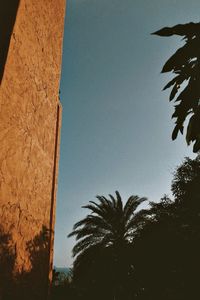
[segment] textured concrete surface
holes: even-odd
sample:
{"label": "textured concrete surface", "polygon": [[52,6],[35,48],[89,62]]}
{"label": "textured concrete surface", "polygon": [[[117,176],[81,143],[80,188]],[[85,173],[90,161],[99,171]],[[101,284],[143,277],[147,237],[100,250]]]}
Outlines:
{"label": "textured concrete surface", "polygon": [[[51,268],[53,235],[51,231],[54,227],[55,211],[55,199],[57,179],[57,167],[59,147],[60,110],[58,96],[61,64],[62,46],[65,6],[65,0],[44,0],[40,1],[30,0],[21,0],[19,6],[11,39],[0,90],[0,222],[2,234],[9,234],[9,242],[15,257],[13,269],[15,274],[22,272],[31,272],[35,263],[33,259],[37,260],[41,249],[44,260],[40,263],[44,264],[43,269],[48,273]],[[45,229],[48,233],[44,248],[38,241]],[[43,281],[47,280],[48,274],[43,274]]]}

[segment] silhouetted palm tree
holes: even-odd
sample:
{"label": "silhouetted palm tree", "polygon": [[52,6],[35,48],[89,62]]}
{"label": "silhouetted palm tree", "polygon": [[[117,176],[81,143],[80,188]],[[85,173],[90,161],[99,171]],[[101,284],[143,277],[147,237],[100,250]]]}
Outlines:
{"label": "silhouetted palm tree", "polygon": [[[175,140],[180,130],[183,135],[184,123],[188,115],[192,115],[187,126],[186,140],[189,145],[191,142],[195,141],[193,151],[196,152],[200,150],[200,23],[187,23],[189,24],[177,25],[170,28],[166,27],[154,33],[155,34],[161,36],[168,36],[177,35],[182,36],[185,41],[185,44],[175,52],[165,64],[161,72],[172,72],[176,75],[164,88],[164,90],[173,86],[169,99],[171,101],[175,98],[175,111],[172,117],[176,119],[176,124],[171,138]],[[176,96],[182,86],[182,91]]]}
{"label": "silhouetted palm tree", "polygon": [[[141,203],[147,200],[146,198],[140,198],[137,196],[131,196],[124,206],[120,194],[116,190],[116,198],[109,194],[110,200],[103,196],[97,196],[98,202],[90,201],[90,204],[83,206],[92,212],[85,218],[74,225],[72,233],[68,236],[76,236],[77,242],[73,249],[73,256],[76,257],[74,263],[74,281],[79,276],[79,282],[82,282],[84,287],[88,284],[84,281],[90,281],[89,289],[91,290],[92,282],[94,283],[93,290],[97,299],[99,295],[96,294],[97,290],[102,293],[102,288],[97,284],[103,285],[103,289],[106,290],[106,295],[109,299],[113,299],[113,295],[119,295],[125,289],[124,284],[127,280],[127,276],[131,273],[131,264],[129,259],[128,261],[129,250],[129,244],[131,244],[136,227],[135,218],[135,211]],[[101,295],[102,296],[105,300],[105,295]],[[119,297],[115,299],[121,299]]]}
{"label": "silhouetted palm tree", "polygon": [[99,203],[90,200],[90,204],[82,207],[85,208],[90,209],[92,213],[82,220],[78,222],[74,225],[72,233],[69,234],[69,237],[76,236],[77,242],[73,249],[73,256],[77,256],[77,258],[90,248],[98,245],[104,248],[115,246],[117,247],[130,242],[135,226],[134,217],[134,213],[138,206],[143,202],[147,200],[146,198],[140,198],[137,196],[131,196],[128,200],[124,206],[120,195],[118,191],[116,191],[116,199],[111,194],[109,199],[103,196],[99,196],[95,197],[99,200]]}

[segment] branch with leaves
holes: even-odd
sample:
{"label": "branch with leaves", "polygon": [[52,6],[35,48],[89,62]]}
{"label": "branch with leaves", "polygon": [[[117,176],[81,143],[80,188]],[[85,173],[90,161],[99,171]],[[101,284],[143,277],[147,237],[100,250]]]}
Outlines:
{"label": "branch with leaves", "polygon": [[[175,74],[175,76],[163,89],[172,88],[169,98],[170,101],[174,100],[175,105],[174,106],[175,110],[171,118],[175,118],[175,126],[172,135],[172,140],[176,139],[179,132],[183,134],[184,124],[188,116],[190,115],[189,121],[187,127],[186,137],[187,145],[194,141],[193,152],[198,152],[200,149],[200,23],[190,23],[186,24],[180,24],[173,27],[166,27],[153,33],[153,34],[164,37],[168,36],[177,35],[182,36],[186,43],[174,53],[165,64],[162,70],[162,73],[171,72]],[[182,88],[182,91],[178,91]]]}

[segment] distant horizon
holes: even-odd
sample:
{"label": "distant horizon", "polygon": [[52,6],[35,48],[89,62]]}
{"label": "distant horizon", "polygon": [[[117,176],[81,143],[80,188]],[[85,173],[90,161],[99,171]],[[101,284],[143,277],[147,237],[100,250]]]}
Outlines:
{"label": "distant horizon", "polygon": [[54,266],[53,269],[58,269],[56,270],[62,269],[66,269],[64,270],[68,269],[67,270],[71,268],[69,267],[61,266],[63,267],[59,266],[60,267]]}

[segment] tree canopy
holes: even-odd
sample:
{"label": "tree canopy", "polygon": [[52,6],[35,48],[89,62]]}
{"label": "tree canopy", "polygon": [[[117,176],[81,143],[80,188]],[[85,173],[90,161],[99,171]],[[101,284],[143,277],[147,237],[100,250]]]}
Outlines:
{"label": "tree canopy", "polygon": [[194,159],[186,158],[175,170],[172,182],[173,201],[165,195],[158,203],[151,202],[145,208],[138,210],[138,206],[147,199],[132,195],[124,205],[120,195],[117,191],[114,198],[111,194],[109,199],[103,196],[97,196],[97,201],[92,201],[84,207],[92,211],[84,219],[76,223],[70,236],[76,236],[77,242],[73,251],[75,258],[73,270],[72,290],[75,300],[91,299],[142,300],[156,299],[171,300],[178,299],[185,300],[198,298],[199,294],[198,286],[200,263],[199,257],[200,247],[200,196],[199,192],[200,180],[200,154]]}

